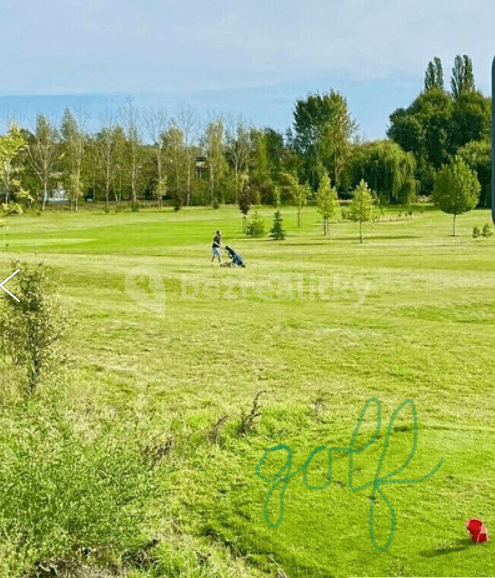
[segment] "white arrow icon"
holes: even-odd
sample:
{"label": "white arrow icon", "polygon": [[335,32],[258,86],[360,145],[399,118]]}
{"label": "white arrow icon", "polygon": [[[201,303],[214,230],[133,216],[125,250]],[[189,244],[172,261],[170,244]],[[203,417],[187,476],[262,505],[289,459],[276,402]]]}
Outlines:
{"label": "white arrow icon", "polygon": [[19,269],[17,269],[17,270],[1,283],[0,286],[3,290],[11,296],[17,301],[20,302],[20,300],[3,286],[9,280],[16,274],[21,270]]}

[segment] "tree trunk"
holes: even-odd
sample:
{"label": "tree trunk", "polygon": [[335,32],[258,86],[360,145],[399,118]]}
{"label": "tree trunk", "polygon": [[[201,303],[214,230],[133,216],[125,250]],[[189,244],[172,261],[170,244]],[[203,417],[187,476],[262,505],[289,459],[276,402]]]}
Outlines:
{"label": "tree trunk", "polygon": [[456,236],[456,216],[454,213],[453,218],[453,236]]}
{"label": "tree trunk", "polygon": [[188,164],[187,185],[187,191],[186,202],[186,206],[189,206],[190,202],[191,192],[191,164],[192,160],[189,154],[188,157]]}
{"label": "tree trunk", "polygon": [[298,227],[301,227],[301,211],[298,207],[297,216],[297,223]]}
{"label": "tree trunk", "polygon": [[363,241],[362,232],[362,221],[359,221],[359,225],[360,239],[360,243],[364,242]]}

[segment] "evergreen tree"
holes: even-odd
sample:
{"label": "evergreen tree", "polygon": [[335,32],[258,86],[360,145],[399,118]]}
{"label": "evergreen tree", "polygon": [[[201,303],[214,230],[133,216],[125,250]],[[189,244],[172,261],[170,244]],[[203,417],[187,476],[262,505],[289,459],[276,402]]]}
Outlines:
{"label": "evergreen tree", "polygon": [[270,237],[275,240],[281,240],[285,239],[286,233],[283,228],[283,219],[279,210],[276,210],[274,217],[273,226],[271,230]]}

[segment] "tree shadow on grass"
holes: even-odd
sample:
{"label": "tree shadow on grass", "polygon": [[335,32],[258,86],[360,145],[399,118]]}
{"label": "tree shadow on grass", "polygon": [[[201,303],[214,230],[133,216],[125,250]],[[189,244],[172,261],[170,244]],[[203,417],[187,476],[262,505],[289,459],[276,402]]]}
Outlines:
{"label": "tree shadow on grass", "polygon": [[470,538],[465,538],[457,540],[457,545],[455,545],[443,548],[430,550],[426,551],[419,551],[420,555],[427,558],[434,558],[438,556],[455,552],[463,551],[467,549],[471,546],[475,545]]}

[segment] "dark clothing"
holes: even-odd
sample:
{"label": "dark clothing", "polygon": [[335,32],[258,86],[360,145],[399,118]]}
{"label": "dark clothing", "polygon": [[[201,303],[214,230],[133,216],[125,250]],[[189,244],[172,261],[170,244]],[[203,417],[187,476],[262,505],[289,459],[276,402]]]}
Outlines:
{"label": "dark clothing", "polygon": [[219,235],[215,235],[215,236],[212,243],[212,249],[218,247],[218,249],[221,245],[221,238]]}
{"label": "dark clothing", "polygon": [[231,248],[229,246],[226,250],[232,260],[232,263],[238,266],[243,266],[244,264],[243,258]]}

